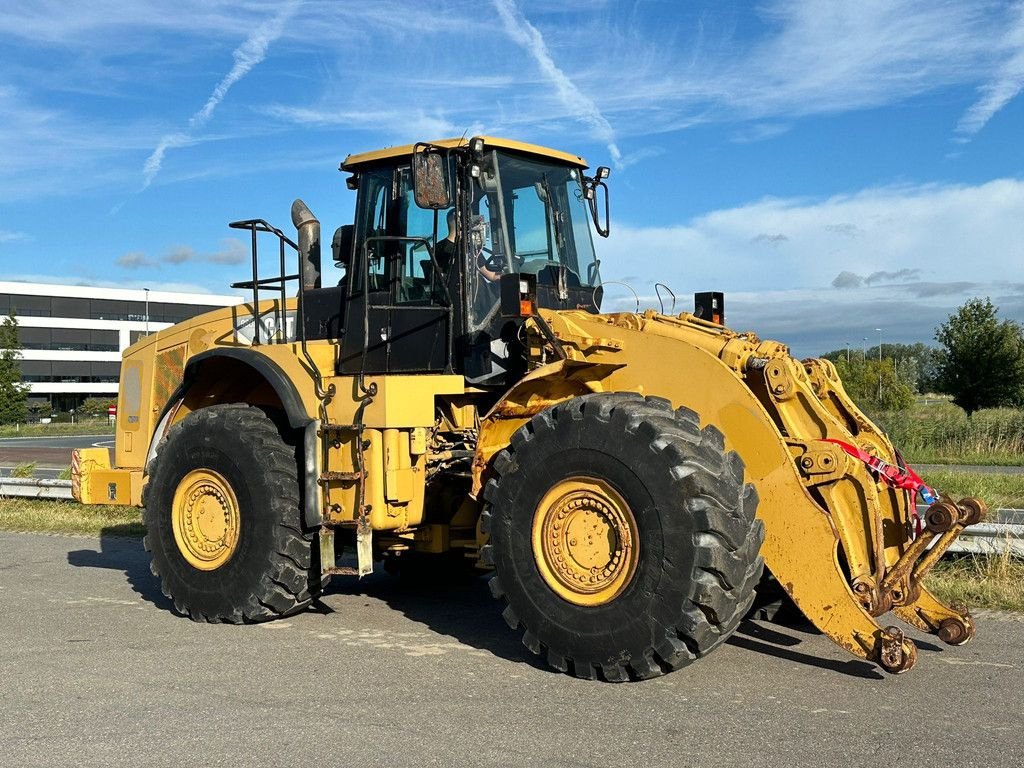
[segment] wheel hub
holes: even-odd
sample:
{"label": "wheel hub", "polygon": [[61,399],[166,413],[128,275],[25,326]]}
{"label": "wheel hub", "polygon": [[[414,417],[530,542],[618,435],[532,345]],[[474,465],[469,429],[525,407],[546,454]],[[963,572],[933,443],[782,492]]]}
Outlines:
{"label": "wheel hub", "polygon": [[635,518],[621,494],[604,481],[579,477],[565,480],[557,484],[543,497],[534,516],[533,533],[534,560],[543,579],[562,598],[577,605],[592,606],[605,604],[617,597],[630,582],[635,571],[638,553],[638,533]]}
{"label": "wheel hub", "polygon": [[239,536],[239,512],[237,500],[230,485],[220,474],[208,469],[190,471],[179,483],[172,504],[172,528],[179,551],[189,564],[200,570],[214,570],[227,563],[237,547]]}

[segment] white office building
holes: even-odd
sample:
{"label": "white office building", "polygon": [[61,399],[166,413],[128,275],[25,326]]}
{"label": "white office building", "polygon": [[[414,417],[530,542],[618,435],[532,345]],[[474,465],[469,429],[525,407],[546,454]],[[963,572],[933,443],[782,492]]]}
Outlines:
{"label": "white office building", "polygon": [[215,308],[239,303],[244,300],[237,296],[183,293],[141,289],[117,289],[66,285],[0,281],[0,319],[14,312],[19,327],[18,336],[23,348],[19,362],[24,382],[30,386],[30,399],[49,399],[55,409],[64,410],[75,407],[87,397],[116,396],[122,352],[140,337]]}

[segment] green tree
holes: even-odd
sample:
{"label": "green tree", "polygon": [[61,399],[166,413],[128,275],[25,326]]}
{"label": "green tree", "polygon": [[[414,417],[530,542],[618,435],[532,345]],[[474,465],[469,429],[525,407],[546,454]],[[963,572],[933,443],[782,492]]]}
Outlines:
{"label": "green tree", "polygon": [[897,373],[893,360],[864,359],[862,356],[852,357],[848,364],[844,356],[834,364],[847,393],[859,407],[870,412],[885,411],[898,411],[908,409],[914,402],[914,388]]}
{"label": "green tree", "polygon": [[28,394],[28,387],[21,383],[21,372],[17,361],[20,356],[21,345],[19,341],[15,316],[12,312],[0,325],[0,424],[18,423],[25,420]]}
{"label": "green tree", "polygon": [[935,336],[942,346],[938,368],[938,379],[941,390],[953,396],[953,402],[965,410],[969,416],[981,408],[1024,405],[1024,336],[1019,325],[1009,320],[1000,321],[997,317],[997,308],[988,298],[980,299],[975,298],[968,301],[949,317],[937,330]]}
{"label": "green tree", "polygon": [[117,398],[90,397],[85,399],[81,406],[76,410],[80,415],[93,417],[104,416],[108,415],[108,407],[112,405],[116,405]]}
{"label": "green tree", "polygon": [[[936,390],[936,373],[939,350],[919,342],[914,344],[886,343],[882,345],[883,361],[888,360],[890,365],[894,366],[899,378],[908,384],[915,393],[924,393]],[[876,345],[865,350],[858,347],[849,349],[849,359],[851,363],[857,360],[879,360],[879,347]],[[847,360],[848,353],[846,347],[830,351],[821,356],[837,364]]]}
{"label": "green tree", "polygon": [[28,401],[27,408],[32,417],[38,419],[46,418],[52,416],[52,404],[47,400],[37,399]]}

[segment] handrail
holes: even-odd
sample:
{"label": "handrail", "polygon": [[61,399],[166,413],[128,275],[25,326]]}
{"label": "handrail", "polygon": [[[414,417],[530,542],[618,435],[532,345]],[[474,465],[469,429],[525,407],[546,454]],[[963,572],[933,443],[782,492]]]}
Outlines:
{"label": "handrail", "polygon": [[[299,275],[286,275],[285,270],[286,263],[285,248],[286,243],[298,254],[298,245],[285,235],[282,231],[263,219],[250,219],[230,222],[229,228],[249,230],[251,235],[252,280],[231,284],[233,288],[252,289],[253,314],[254,318],[253,345],[258,346],[262,343],[260,336],[261,328],[259,304],[261,286],[274,287],[279,291],[280,305],[280,321],[277,325],[279,340],[283,340],[281,330],[286,328],[287,313],[285,308],[287,299],[287,282],[299,279]],[[261,232],[275,235],[279,240],[279,260],[280,272],[277,277],[260,279],[258,259],[258,236]],[[297,322],[302,322],[301,308]]]}

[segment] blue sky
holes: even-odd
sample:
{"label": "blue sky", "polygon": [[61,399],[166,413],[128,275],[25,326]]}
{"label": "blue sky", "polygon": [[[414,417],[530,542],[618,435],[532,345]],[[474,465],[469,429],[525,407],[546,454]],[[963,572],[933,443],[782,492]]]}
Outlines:
{"label": "blue sky", "polygon": [[[347,154],[389,145],[477,132],[551,145],[612,167],[612,238],[598,241],[605,280],[625,280],[651,305],[656,280],[672,286],[685,308],[695,290],[725,290],[730,325],[789,342],[800,356],[883,336],[886,341],[931,341],[934,326],[970,296],[991,296],[1005,317],[1024,320],[1024,3],[890,0],[721,2],[578,0],[565,4],[527,0],[324,2],[97,0],[88,3],[36,0],[5,7],[0,29],[0,278],[223,292],[246,274],[247,246],[225,226],[229,220],[261,216],[285,228],[291,199],[301,195],[330,232],[351,217],[354,200],[336,166]],[[608,286],[610,304],[631,308],[625,288]]]}

